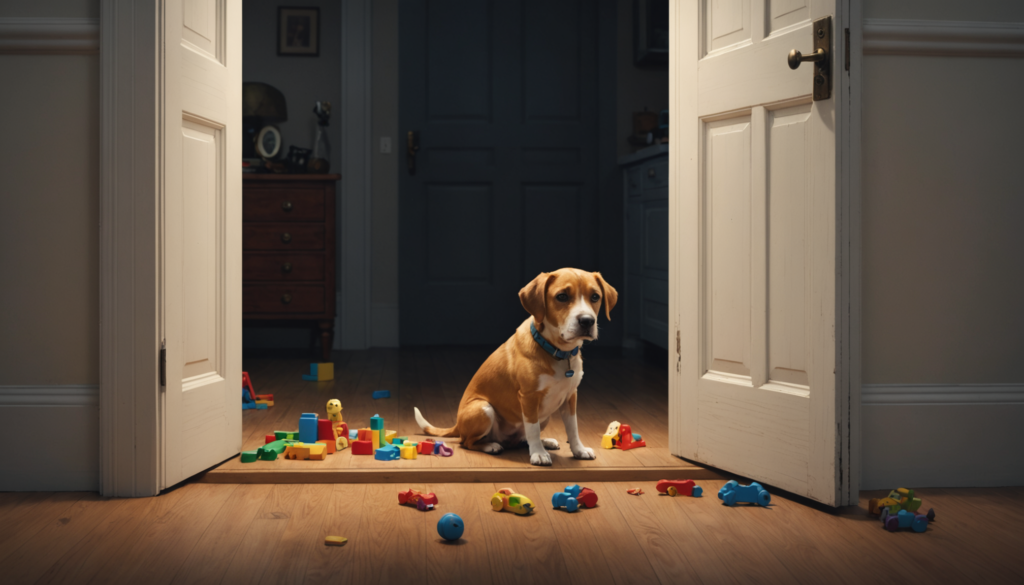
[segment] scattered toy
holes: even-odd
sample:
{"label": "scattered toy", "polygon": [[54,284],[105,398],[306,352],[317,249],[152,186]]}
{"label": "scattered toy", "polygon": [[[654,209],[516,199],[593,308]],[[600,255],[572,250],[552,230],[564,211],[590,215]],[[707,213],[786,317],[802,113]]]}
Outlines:
{"label": "scattered toy", "polygon": [[417,454],[416,447],[411,445],[404,445],[400,447],[401,459],[417,459]]}
{"label": "scattered toy", "polygon": [[342,412],[343,408],[339,399],[332,399],[327,402],[326,409],[328,416],[328,420],[338,423],[342,422]]}
{"label": "scattered toy", "polygon": [[252,450],[250,451],[243,451],[241,454],[241,463],[250,463],[255,461],[259,458],[256,450]]}
{"label": "scattered toy", "polygon": [[350,447],[353,455],[373,455],[372,443],[368,440],[354,440],[350,442]]}
{"label": "scattered toy", "polygon": [[569,512],[574,512],[582,505],[589,508],[595,507],[598,500],[597,494],[590,488],[581,488],[577,485],[567,486],[564,491],[555,493],[552,497],[552,504],[555,509],[563,507]]}
{"label": "scattered toy", "polygon": [[682,495],[696,497],[702,497],[702,487],[695,485],[694,480],[660,480],[656,485],[657,492],[666,493],[670,496]]}
{"label": "scattered toy", "polygon": [[276,434],[267,434],[269,435],[265,435],[265,444],[270,443],[276,440],[277,440]]}
{"label": "scattered toy", "polygon": [[902,510],[910,512],[915,512],[921,507],[921,499],[915,497],[914,490],[906,488],[898,488],[891,491],[886,498],[869,500],[869,513],[876,515],[882,514],[882,508],[887,508],[890,514],[895,514]]}
{"label": "scattered toy", "polygon": [[749,485],[745,486],[739,484],[734,480],[730,480],[718,491],[718,497],[728,506],[733,506],[737,503],[750,503],[765,506],[769,505],[771,497],[769,493],[757,482],[753,482]]}
{"label": "scattered toy", "polygon": [[308,381],[326,381],[334,379],[334,366],[333,362],[325,362],[321,363],[314,363],[310,364],[310,374],[306,375],[302,375],[302,379]]}
{"label": "scattered toy", "polygon": [[519,515],[528,515],[534,511],[535,507],[532,500],[520,494],[516,494],[509,488],[502,488],[495,493],[491,499],[492,509],[496,511],[509,511]]}
{"label": "scattered toy", "polygon": [[413,506],[422,511],[432,510],[438,502],[436,495],[432,493],[423,494],[415,490],[409,489],[408,490],[400,491],[398,495],[400,505],[408,505]]}
{"label": "scattered toy", "polygon": [[618,448],[624,450],[647,446],[639,433],[632,433],[630,426],[621,423],[617,421],[612,421],[606,430],[606,433],[602,436],[602,440],[601,444],[603,448],[608,449]]}
{"label": "scattered toy", "polygon": [[252,401],[255,401],[257,398],[252,384],[251,379],[247,372],[243,371],[242,374],[242,380],[243,390],[245,390]]}
{"label": "scattered toy", "polygon": [[326,445],[322,443],[315,443],[311,444],[301,443],[296,443],[285,448],[284,455],[286,459],[301,460],[324,460],[326,456]]}
{"label": "scattered toy", "polygon": [[274,431],[275,439],[278,440],[299,440],[300,433],[296,430],[297,431]]}
{"label": "scattered toy", "polygon": [[398,447],[394,445],[386,445],[374,451],[374,456],[375,460],[386,461],[396,460],[400,458],[400,451]]}
{"label": "scattered toy", "polygon": [[329,439],[327,440],[319,440],[315,443],[325,445],[326,449],[325,454],[330,455],[336,453],[337,449],[337,444],[335,439]]}
{"label": "scattered toy", "polygon": [[243,387],[242,394],[242,410],[255,409],[267,409],[269,405],[264,401],[257,402],[256,400],[251,397],[249,391]]}
{"label": "scattered toy", "polygon": [[325,545],[330,546],[341,546],[347,543],[347,538],[338,536],[327,536],[325,539]]}
{"label": "scattered toy", "polygon": [[609,425],[605,433],[602,437],[602,448],[609,449],[613,449],[617,440],[621,424],[617,421],[612,421]]}
{"label": "scattered toy", "polygon": [[631,488],[627,490],[627,493],[631,495],[636,495],[638,496],[644,494],[644,491],[640,488]]}
{"label": "scattered toy", "polygon": [[891,513],[888,508],[882,508],[880,518],[885,529],[891,532],[895,532],[902,528],[909,528],[913,531],[918,533],[925,532],[930,522],[934,520],[935,514],[933,509],[929,509],[928,514],[922,514],[915,512],[902,509],[895,513]]}
{"label": "scattered toy", "polygon": [[302,413],[299,422],[299,440],[304,443],[314,443],[318,437],[318,415],[315,413]]}
{"label": "scattered toy", "polygon": [[451,513],[446,513],[439,521],[437,525],[437,530],[439,535],[446,540],[451,541],[456,541],[460,539],[464,532],[464,524],[462,520],[458,515]]}
{"label": "scattered toy", "polygon": [[435,442],[430,440],[426,440],[418,443],[416,446],[418,454],[431,455],[434,453],[435,447]]}
{"label": "scattered toy", "polygon": [[435,442],[434,451],[434,455],[439,455],[443,457],[449,457],[453,455],[453,449],[449,447],[442,441]]}
{"label": "scattered toy", "polygon": [[378,390],[373,392],[372,399],[390,398],[390,394],[389,390]]}
{"label": "scattered toy", "polygon": [[384,440],[385,431],[384,426],[384,420],[377,414],[370,418],[371,439],[374,449],[380,448],[382,445],[386,444]]}

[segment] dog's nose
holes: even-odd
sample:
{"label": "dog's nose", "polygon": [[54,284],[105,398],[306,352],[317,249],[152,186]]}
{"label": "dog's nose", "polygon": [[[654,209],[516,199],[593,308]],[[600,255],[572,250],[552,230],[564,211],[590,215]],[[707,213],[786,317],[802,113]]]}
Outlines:
{"label": "dog's nose", "polygon": [[591,316],[587,315],[582,315],[578,317],[578,322],[580,326],[584,329],[589,330],[593,326],[595,322],[595,318]]}

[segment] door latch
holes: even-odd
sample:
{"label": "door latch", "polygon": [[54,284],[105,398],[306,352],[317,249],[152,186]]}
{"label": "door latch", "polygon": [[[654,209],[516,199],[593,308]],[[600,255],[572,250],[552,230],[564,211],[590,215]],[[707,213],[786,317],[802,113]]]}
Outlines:
{"label": "door latch", "polygon": [[159,354],[159,378],[161,387],[166,387],[166,343],[163,339],[161,343],[161,348]]}
{"label": "door latch", "polygon": [[813,62],[812,89],[812,101],[817,101],[830,99],[832,82],[831,75],[832,69],[831,65],[832,55],[831,41],[832,37],[832,17],[828,16],[814,21],[811,29],[813,44],[813,53],[804,56],[799,50],[794,49],[789,52],[787,60],[790,68],[794,70],[798,68],[802,62]]}

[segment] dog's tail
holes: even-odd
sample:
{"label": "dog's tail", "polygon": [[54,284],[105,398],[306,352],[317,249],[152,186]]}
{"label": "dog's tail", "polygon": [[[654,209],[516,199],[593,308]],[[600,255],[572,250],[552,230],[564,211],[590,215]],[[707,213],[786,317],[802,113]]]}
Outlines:
{"label": "dog's tail", "polygon": [[424,433],[430,436],[441,437],[453,437],[458,436],[457,427],[453,427],[446,429],[437,428],[430,424],[423,416],[417,407],[414,407],[414,413],[416,421],[418,425]]}

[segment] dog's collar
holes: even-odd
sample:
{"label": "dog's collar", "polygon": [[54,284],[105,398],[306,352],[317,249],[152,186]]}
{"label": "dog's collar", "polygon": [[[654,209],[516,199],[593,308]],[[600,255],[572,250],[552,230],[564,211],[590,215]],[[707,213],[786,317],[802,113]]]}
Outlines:
{"label": "dog's collar", "polygon": [[558,360],[567,359],[578,354],[579,350],[579,345],[570,351],[565,351],[559,350],[547,341],[537,330],[533,322],[530,323],[532,338],[548,353]]}

